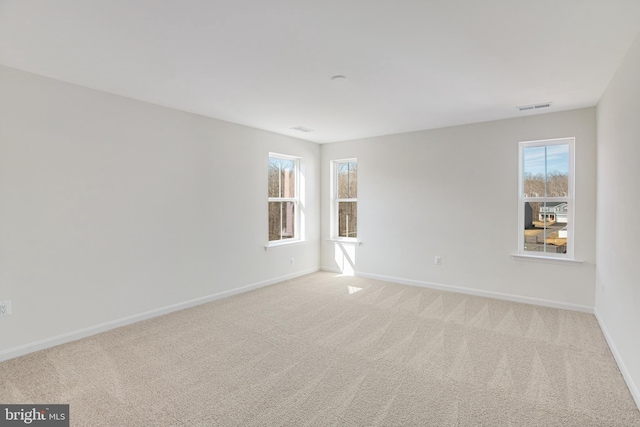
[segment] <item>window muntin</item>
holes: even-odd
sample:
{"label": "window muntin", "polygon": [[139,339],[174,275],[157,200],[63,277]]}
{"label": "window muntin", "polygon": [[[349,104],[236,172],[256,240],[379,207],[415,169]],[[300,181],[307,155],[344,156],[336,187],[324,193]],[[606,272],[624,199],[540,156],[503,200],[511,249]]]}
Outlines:
{"label": "window muntin", "polygon": [[333,161],[334,177],[334,186],[333,190],[334,198],[334,212],[332,220],[333,223],[334,237],[341,239],[357,239],[357,160],[353,159],[347,160]]}
{"label": "window muntin", "polygon": [[519,205],[519,253],[541,256],[548,256],[573,259],[573,164],[574,138],[565,138],[553,140],[524,142],[520,142]]}
{"label": "window muntin", "polygon": [[268,224],[269,242],[275,242],[293,239],[298,239],[297,223],[298,219],[298,191],[297,184],[298,180],[299,160],[292,157],[274,154],[269,154],[268,182]]}

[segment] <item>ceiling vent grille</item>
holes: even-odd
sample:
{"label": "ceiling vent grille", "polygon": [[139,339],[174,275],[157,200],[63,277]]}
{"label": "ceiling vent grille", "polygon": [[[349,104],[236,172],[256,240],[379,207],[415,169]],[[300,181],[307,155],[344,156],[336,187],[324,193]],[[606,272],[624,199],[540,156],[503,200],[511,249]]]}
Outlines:
{"label": "ceiling vent grille", "polygon": [[519,111],[527,111],[545,108],[549,108],[551,106],[551,102],[546,102],[548,103],[544,103],[531,105],[520,106],[516,107]]}
{"label": "ceiling vent grille", "polygon": [[291,127],[290,129],[302,132],[309,133],[314,131],[315,130],[302,126],[294,126],[296,127]]}

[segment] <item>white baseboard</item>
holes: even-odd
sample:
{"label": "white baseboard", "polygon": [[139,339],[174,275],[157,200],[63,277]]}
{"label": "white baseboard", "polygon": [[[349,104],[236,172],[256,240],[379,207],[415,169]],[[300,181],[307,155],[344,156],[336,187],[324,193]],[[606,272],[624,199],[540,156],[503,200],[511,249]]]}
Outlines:
{"label": "white baseboard", "polygon": [[622,375],[638,408],[640,409],[640,392],[633,380],[614,342],[612,337],[597,310],[594,309],[594,314],[602,331],[608,345],[612,353]]}
{"label": "white baseboard", "polygon": [[594,314],[594,308],[589,306],[562,302],[531,297],[521,296],[497,292],[474,289],[423,281],[386,276],[361,272],[355,272],[356,276],[397,283],[446,291],[461,293],[471,295],[498,299],[516,302],[570,310]]}
{"label": "white baseboard", "polygon": [[151,318],[231,296],[270,285],[318,271],[318,268],[313,268],[278,277],[233,289],[205,296],[182,302],[119,319],[59,335],[5,350],[0,351],[0,362],[41,350],[83,338],[103,332]]}

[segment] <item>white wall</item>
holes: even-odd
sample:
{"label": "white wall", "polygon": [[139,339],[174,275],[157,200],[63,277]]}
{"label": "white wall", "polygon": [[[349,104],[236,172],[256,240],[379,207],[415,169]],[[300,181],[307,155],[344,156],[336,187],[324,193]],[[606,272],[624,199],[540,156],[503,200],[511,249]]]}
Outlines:
{"label": "white wall", "polygon": [[[314,270],[319,268],[319,195],[319,145],[87,89],[0,66],[0,300],[13,300],[13,315],[0,319],[0,356],[15,355],[11,349],[185,301]],[[302,157],[306,192],[305,204],[307,244],[263,250],[267,239],[267,158],[270,151]],[[296,257],[292,268],[288,258]]]}
{"label": "white wall", "polygon": [[638,36],[597,106],[598,148],[597,162],[598,172],[597,229],[596,312],[638,405],[640,406],[640,183],[640,36]]}
{"label": "white wall", "polygon": [[[596,147],[595,108],[589,108],[476,124],[328,144],[321,146],[322,238],[321,265],[323,269],[338,270],[344,266],[342,248],[326,240],[329,236],[329,166],[331,159],[358,158],[358,235],[363,244],[358,247],[346,246],[350,259],[355,258],[355,274],[378,277],[383,276],[406,282],[431,283],[468,288],[481,292],[492,292],[577,306],[583,309],[593,308],[595,287],[595,165]],[[577,265],[514,260],[510,255],[517,251],[518,231],[517,219],[518,141],[576,136],[576,187],[575,257],[585,262]],[[442,255],[442,266],[434,265],[434,255]]]}

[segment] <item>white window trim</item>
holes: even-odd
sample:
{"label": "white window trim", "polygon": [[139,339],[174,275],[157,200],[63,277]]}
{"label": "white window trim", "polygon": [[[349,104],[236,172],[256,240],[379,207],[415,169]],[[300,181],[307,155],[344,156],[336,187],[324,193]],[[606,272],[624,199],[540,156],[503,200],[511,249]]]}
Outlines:
{"label": "white window trim", "polygon": [[281,247],[287,246],[300,245],[309,243],[312,241],[301,239],[299,239],[291,241],[293,239],[288,239],[284,241],[277,241],[269,242],[268,244],[264,245],[264,250],[266,251]]}
{"label": "white window trim", "polygon": [[[518,160],[518,250],[511,256],[515,259],[520,258],[527,258],[543,260],[573,261],[582,262],[574,259],[574,246],[575,206],[575,137],[566,137],[543,140],[525,141],[519,142]],[[524,159],[523,154],[524,148],[538,146],[562,145],[567,143],[569,147],[569,156],[568,197],[524,197],[523,166]],[[528,201],[534,202],[553,201],[566,201],[568,204],[567,221],[567,254],[541,253],[524,251],[524,203]]]}
{"label": "white window trim", "polygon": [[547,262],[549,263],[556,264],[575,265],[584,264],[583,260],[572,259],[566,258],[561,258],[549,256],[544,256],[532,255],[520,253],[515,253],[511,255],[514,260],[521,261]]}
{"label": "white window trim", "polygon": [[[328,240],[336,242],[353,243],[360,243],[357,237],[344,237],[338,236],[338,202],[357,202],[359,198],[338,199],[337,194],[337,164],[342,163],[354,162],[357,163],[357,158],[346,158],[344,159],[340,159],[332,160],[330,164],[330,184],[331,188],[330,221],[330,237]],[[359,236],[359,231],[356,232]]]}
{"label": "white window trim", "polygon": [[270,152],[267,158],[276,158],[294,161],[295,167],[294,177],[295,181],[295,197],[293,198],[268,197],[267,204],[270,202],[285,202],[290,201],[294,202],[294,237],[289,239],[285,239],[270,241],[267,235],[267,243],[265,246],[265,250],[272,247],[281,246],[299,243],[305,241],[301,238],[300,227],[300,181],[300,158],[294,156]]}

